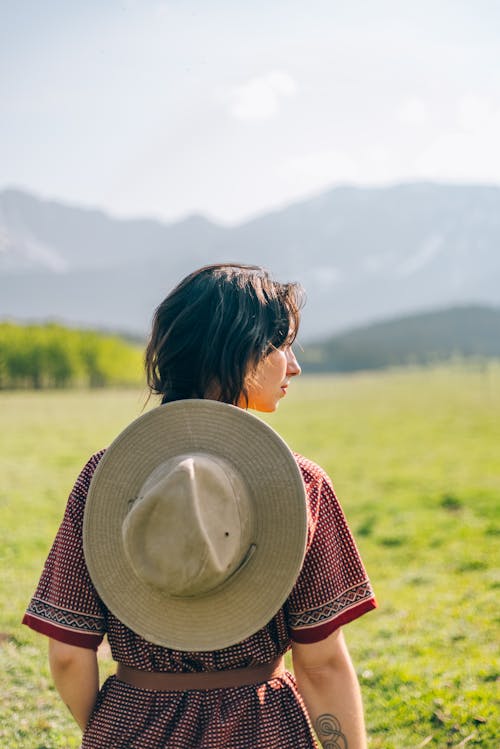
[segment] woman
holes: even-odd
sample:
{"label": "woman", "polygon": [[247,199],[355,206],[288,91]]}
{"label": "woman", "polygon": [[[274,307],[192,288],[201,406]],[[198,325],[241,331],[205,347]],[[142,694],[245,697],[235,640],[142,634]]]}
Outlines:
{"label": "woman", "polygon": [[[70,496],[64,519],[23,622],[49,637],[49,658],[55,685],[84,734],[82,748],[145,749],[248,749],[252,748],[309,749],[316,746],[310,723],[324,747],[366,749],[366,742],[359,686],[340,628],[377,605],[355,545],[327,476],[317,465],[295,454],[306,493],[308,525],[307,552],[289,597],[268,623],[241,641],[224,648],[193,652],[161,646],[134,632],[108,610],[91,582],[82,549],[82,526],[86,499],[94,472],[105,451],[93,455],[81,473]],[[277,284],[262,268],[228,263],[201,268],[183,280],[157,308],[146,354],[146,371],[150,389],[165,405],[186,399],[207,399],[263,412],[274,412],[301,370],[291,347],[298,330],[301,289],[295,284]],[[224,675],[250,668],[265,668],[291,648],[294,672],[270,672],[257,683],[240,682],[235,686],[158,689],[148,682],[146,689],[116,677],[108,679],[99,693],[96,648],[106,632],[114,659],[133,672],[193,675]]]}

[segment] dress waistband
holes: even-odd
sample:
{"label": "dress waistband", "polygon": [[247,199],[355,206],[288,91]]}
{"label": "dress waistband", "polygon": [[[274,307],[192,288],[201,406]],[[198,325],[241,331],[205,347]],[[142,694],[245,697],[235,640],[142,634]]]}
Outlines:
{"label": "dress waistband", "polygon": [[221,671],[172,673],[168,672],[150,672],[137,669],[118,663],[116,675],[117,679],[133,686],[144,689],[168,691],[205,690],[236,687],[261,683],[285,675],[284,657],[280,656],[272,662],[256,666]]}
{"label": "dress waistband", "polygon": [[285,672],[285,662],[282,655],[269,663],[264,663],[259,666],[249,666],[245,668],[235,668],[225,671],[202,671],[178,673],[168,673],[164,671],[144,671],[119,663],[116,672],[116,678],[141,689],[158,689],[164,691],[184,691],[190,689],[226,689],[232,687],[240,687],[252,684],[257,684],[282,676]]}

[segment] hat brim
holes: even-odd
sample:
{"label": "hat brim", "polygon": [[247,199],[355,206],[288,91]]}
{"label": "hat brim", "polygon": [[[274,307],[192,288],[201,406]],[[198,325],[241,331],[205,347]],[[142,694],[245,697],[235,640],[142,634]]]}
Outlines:
{"label": "hat brim", "polygon": [[[194,399],[173,402],[154,409],[135,420],[110,445],[98,465],[90,485],[84,517],[83,540],[85,557],[90,576],[104,603],[115,616],[136,633],[152,643],[178,650],[201,651],[222,649],[248,638],[268,623],[285,602],[297,578],[303,562],[307,533],[307,516],[304,485],[300,471],[291,451],[281,437],[260,419],[237,407],[215,401]],[[122,541],[122,526],[132,501],[154,468],[170,458],[193,452],[204,452],[223,458],[233,465],[249,489],[255,517],[254,536],[255,550],[245,565],[219,588],[200,597],[190,598],[171,597],[144,584],[131,567]]]}

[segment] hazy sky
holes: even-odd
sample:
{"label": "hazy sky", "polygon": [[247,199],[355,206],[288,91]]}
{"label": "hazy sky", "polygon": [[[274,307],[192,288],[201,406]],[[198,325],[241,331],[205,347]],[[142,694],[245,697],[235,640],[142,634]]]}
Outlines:
{"label": "hazy sky", "polygon": [[0,2],[0,187],[16,186],[68,202],[101,207],[116,215],[148,215],[170,220],[195,211],[231,223],[340,183],[377,184],[428,178],[447,181],[500,183],[500,2],[492,0],[264,0],[15,0]]}

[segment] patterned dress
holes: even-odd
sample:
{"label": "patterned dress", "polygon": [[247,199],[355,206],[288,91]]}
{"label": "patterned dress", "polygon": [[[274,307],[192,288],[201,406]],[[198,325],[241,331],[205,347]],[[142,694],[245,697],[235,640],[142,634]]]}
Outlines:
{"label": "patterned dress", "polygon": [[[355,544],[328,477],[318,466],[299,455],[295,455],[305,483],[308,506],[308,531],[307,550],[302,570],[286,603],[265,627],[239,644],[213,652],[181,652],[152,644],[131,631],[108,610],[98,596],[87,572],[82,549],[82,526],[85,502],[92,475],[104,451],[92,457],[82,471],[69,498],[64,517],[45,565],[40,581],[23,620],[28,626],[52,638],[81,647],[96,649],[106,633],[114,660],[144,671],[191,672],[226,670],[271,662],[290,648],[292,640],[303,643],[320,641],[340,626],[376,607],[375,598]],[[83,737],[82,749],[264,749],[312,749],[316,747],[306,709],[291,673],[260,684],[220,689],[182,691],[154,691],[129,685],[112,676],[104,683]]]}

